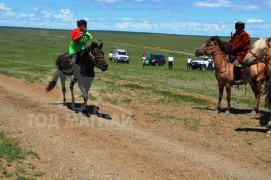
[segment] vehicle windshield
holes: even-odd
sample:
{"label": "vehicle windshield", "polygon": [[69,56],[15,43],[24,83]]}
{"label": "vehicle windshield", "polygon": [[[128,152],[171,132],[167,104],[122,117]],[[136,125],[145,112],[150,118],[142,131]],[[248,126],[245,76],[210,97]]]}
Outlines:
{"label": "vehicle windshield", "polygon": [[119,55],[127,55],[126,52],[118,52]]}

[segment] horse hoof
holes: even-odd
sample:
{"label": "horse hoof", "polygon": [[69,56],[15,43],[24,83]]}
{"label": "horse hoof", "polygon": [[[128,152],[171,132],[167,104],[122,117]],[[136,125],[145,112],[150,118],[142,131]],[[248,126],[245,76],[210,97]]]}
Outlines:
{"label": "horse hoof", "polygon": [[231,114],[229,113],[231,112],[227,110],[225,113],[227,115]]}
{"label": "horse hoof", "polygon": [[268,137],[271,137],[271,132],[267,132],[268,133],[264,136]]}
{"label": "horse hoof", "polygon": [[214,112],[215,114],[219,114],[221,112],[219,110],[215,110]]}
{"label": "horse hoof", "polygon": [[252,116],[256,116],[258,114],[254,111],[252,111],[251,114]]}

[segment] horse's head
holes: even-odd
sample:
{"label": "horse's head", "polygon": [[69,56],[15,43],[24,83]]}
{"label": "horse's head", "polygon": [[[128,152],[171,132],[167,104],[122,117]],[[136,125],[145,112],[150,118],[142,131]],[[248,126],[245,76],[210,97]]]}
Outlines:
{"label": "horse's head", "polygon": [[98,43],[94,42],[92,42],[92,44],[88,47],[87,48],[87,52],[88,52],[91,59],[96,67],[100,68],[102,71],[106,71],[108,67],[108,65],[104,57],[104,52],[102,51],[103,43],[103,41],[99,46]]}
{"label": "horse's head", "polygon": [[219,47],[221,51],[225,53],[226,51],[226,43],[220,40],[218,36],[213,36],[215,37],[212,37],[202,45],[195,50],[195,56],[199,56],[206,55],[213,56],[215,52],[216,49],[214,48]]}
{"label": "horse's head", "polygon": [[246,64],[250,64],[260,62],[268,63],[269,59],[270,61],[271,51],[270,47],[271,45],[271,38],[268,39],[264,38],[259,38],[253,45],[253,49],[246,55],[243,62]]}

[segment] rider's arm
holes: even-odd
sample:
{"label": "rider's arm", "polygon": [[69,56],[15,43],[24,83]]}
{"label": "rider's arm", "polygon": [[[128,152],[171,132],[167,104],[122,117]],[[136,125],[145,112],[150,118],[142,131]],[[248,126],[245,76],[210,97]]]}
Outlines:
{"label": "rider's arm", "polygon": [[72,30],[71,35],[72,41],[76,41],[81,38],[82,38],[83,35],[81,34],[79,28],[75,28],[77,29]]}

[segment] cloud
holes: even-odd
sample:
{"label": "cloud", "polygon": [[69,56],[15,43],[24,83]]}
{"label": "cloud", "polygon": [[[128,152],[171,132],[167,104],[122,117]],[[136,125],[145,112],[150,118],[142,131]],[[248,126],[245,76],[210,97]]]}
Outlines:
{"label": "cloud", "polygon": [[121,30],[129,28],[131,26],[131,22],[119,22],[121,23],[116,23],[116,27],[117,29],[121,29]]}
{"label": "cloud", "polygon": [[247,22],[250,23],[261,23],[265,21],[261,19],[260,19],[248,19]]}
{"label": "cloud", "polygon": [[70,11],[69,9],[60,9],[60,13],[52,16],[55,17],[53,18],[59,19],[63,21],[73,21],[74,17],[74,16]]}
{"label": "cloud", "polygon": [[5,11],[3,12],[12,11],[12,9],[7,7],[6,7],[5,3],[0,3],[0,11]]}
{"label": "cloud", "polygon": [[95,0],[96,2],[103,3],[115,3],[122,2],[122,0]]}
{"label": "cloud", "polygon": [[151,30],[155,27],[158,26],[154,23],[149,22],[151,21],[145,20],[135,20],[124,18],[122,19],[127,19],[126,21],[117,23],[116,24],[115,26],[118,31],[118,29],[122,30],[126,30],[141,31],[139,32],[144,31]]}
{"label": "cloud", "polygon": [[201,7],[212,8],[222,7],[226,7],[230,6],[230,5],[229,1],[225,0],[220,0],[211,2],[210,1],[206,2],[196,2],[192,3],[197,7]]}
{"label": "cloud", "polygon": [[0,15],[7,16],[14,16],[15,14],[12,9],[6,6],[5,3],[0,3]]}
{"label": "cloud", "polygon": [[271,7],[271,0],[268,0],[264,3],[268,5],[267,6]]}
{"label": "cloud", "polygon": [[123,17],[122,20],[125,21],[131,21],[132,19],[133,18]]}
{"label": "cloud", "polygon": [[195,7],[206,8],[230,8],[234,10],[237,10],[242,11],[242,10],[246,11],[250,11],[259,9],[260,8],[256,5],[246,4],[236,4],[229,2],[231,1],[225,0],[216,0],[218,1],[213,1],[197,2],[193,2],[193,4]]}

